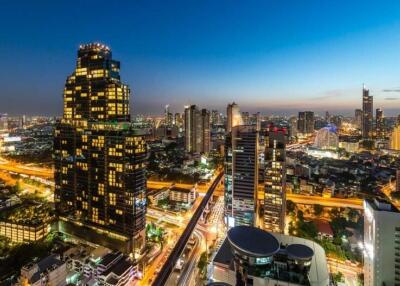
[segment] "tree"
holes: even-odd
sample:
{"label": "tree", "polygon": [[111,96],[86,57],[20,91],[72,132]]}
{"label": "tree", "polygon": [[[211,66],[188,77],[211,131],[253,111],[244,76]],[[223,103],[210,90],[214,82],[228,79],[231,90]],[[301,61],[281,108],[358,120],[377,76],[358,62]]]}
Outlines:
{"label": "tree", "polygon": [[198,262],[197,267],[199,268],[201,275],[202,273],[203,278],[206,277],[207,269],[207,252],[203,252],[200,257]]}
{"label": "tree", "polygon": [[303,211],[299,210],[297,212],[297,217],[299,220],[300,221],[304,221],[304,216]]}
{"label": "tree", "polygon": [[294,202],[290,200],[287,200],[286,205],[287,214],[288,213],[290,213],[295,211],[296,206]]}
{"label": "tree", "polygon": [[320,216],[322,213],[324,209],[321,205],[317,204],[315,204],[314,206],[313,204],[314,214],[316,216]]}
{"label": "tree", "polygon": [[342,273],[340,272],[336,272],[338,273],[335,273],[331,276],[333,276],[333,280],[336,282],[344,282],[344,277]]}

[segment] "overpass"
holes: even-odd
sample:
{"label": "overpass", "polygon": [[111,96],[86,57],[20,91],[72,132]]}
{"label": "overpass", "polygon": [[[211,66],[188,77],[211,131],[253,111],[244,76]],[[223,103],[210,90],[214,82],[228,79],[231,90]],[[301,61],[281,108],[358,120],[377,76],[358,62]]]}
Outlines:
{"label": "overpass", "polygon": [[345,207],[363,210],[363,200],[355,198],[331,198],[315,196],[310,196],[295,194],[287,194],[286,197],[287,200],[290,200],[297,204],[312,205],[318,204],[322,206],[329,207]]}
{"label": "overpass", "polygon": [[173,249],[165,262],[162,267],[160,271],[152,285],[155,286],[161,286],[165,284],[173,270],[189,239],[210,199],[212,197],[213,193],[217,186],[223,176],[223,172],[218,174],[218,175],[207,191],[200,204],[194,213],[187,226],[179,238]]}

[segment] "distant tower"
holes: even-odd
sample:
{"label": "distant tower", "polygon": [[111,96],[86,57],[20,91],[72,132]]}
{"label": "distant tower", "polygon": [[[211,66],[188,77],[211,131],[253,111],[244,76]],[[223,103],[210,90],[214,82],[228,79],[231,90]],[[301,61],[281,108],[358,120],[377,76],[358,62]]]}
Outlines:
{"label": "distant tower", "polygon": [[363,115],[363,111],[360,109],[355,109],[355,120],[354,122],[359,129],[362,129]]}
{"label": "distant tower", "polygon": [[362,105],[363,109],[362,128],[362,137],[365,139],[371,139],[373,134],[373,128],[372,130],[373,122],[373,96],[369,96],[369,90],[367,90],[364,84],[363,89],[363,94]]}
{"label": "distant tower", "polygon": [[383,110],[379,108],[377,108],[376,111],[376,138],[379,139],[383,139],[385,138],[385,134],[384,117]]}
{"label": "distant tower", "polygon": [[185,147],[187,152],[196,153],[206,153],[210,151],[210,137],[210,115],[209,111],[205,109],[199,110],[196,105],[192,105],[185,108],[185,115],[184,119],[185,123]]}
{"label": "distant tower", "polygon": [[227,109],[227,115],[226,132],[230,132],[232,131],[232,127],[240,125],[244,124],[243,123],[239,107],[234,101],[232,104],[228,104]]}
{"label": "distant tower", "polygon": [[298,117],[297,125],[298,132],[304,134],[310,134],[314,133],[314,127],[315,121],[314,116],[314,112],[310,111],[305,111],[303,112],[299,112]]}

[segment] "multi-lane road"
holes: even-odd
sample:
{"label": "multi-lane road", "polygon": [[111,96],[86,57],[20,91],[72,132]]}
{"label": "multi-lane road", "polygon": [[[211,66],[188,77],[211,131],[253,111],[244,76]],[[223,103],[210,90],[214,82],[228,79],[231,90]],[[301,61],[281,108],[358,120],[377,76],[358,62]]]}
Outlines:
{"label": "multi-lane road", "polygon": [[197,208],[193,214],[184,231],[180,236],[174,248],[168,257],[152,285],[156,286],[160,286],[165,284],[173,270],[188,241],[194,230],[202,214],[219,183],[223,175],[222,171],[217,176],[209,188],[207,192],[203,198],[200,204]]}

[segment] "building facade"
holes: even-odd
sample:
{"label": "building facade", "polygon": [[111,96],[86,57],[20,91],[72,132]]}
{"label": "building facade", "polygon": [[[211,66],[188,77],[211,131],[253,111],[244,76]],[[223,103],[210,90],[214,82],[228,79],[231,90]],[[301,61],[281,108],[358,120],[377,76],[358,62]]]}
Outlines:
{"label": "building facade", "polygon": [[375,135],[377,139],[384,139],[385,137],[385,131],[384,116],[383,111],[381,108],[377,108],[376,110],[376,114]]}
{"label": "building facade", "polygon": [[243,125],[243,123],[241,115],[239,106],[234,102],[232,104],[228,104],[227,109],[227,117],[226,128],[226,132],[231,132],[234,126]]}
{"label": "building facade", "polygon": [[362,129],[363,112],[362,109],[355,109],[354,122],[356,126],[360,129]]}
{"label": "building facade", "polygon": [[310,111],[306,111],[302,112],[299,112],[298,117],[297,126],[297,130],[298,132],[306,135],[308,134],[312,134],[314,131],[315,118],[314,117],[314,112]]}
{"label": "building facade", "polygon": [[264,206],[263,224],[265,230],[283,233],[285,226],[286,200],[286,192],[285,188],[286,184],[286,153],[285,149],[286,143],[286,129],[281,129],[270,127],[265,137],[266,142],[265,159]]}
{"label": "building facade", "polygon": [[[145,237],[146,187],[145,167],[147,152],[143,131],[132,128],[130,121],[129,100],[130,92],[129,87],[121,82],[119,74],[120,63],[112,59],[111,49],[103,45],[95,43],[80,46],[75,71],[67,79],[64,91],[64,112],[63,117],[56,127],[54,140],[55,188],[55,200],[56,210],[62,221],[75,225],[79,228],[84,227],[104,236],[123,241],[124,251],[130,252],[135,248],[143,246]],[[84,234],[86,231],[77,231],[75,235]],[[91,236],[84,239],[90,240]]]}
{"label": "building facade", "polygon": [[209,111],[205,109],[199,110],[196,105],[192,105],[185,108],[185,115],[184,119],[185,123],[185,147],[187,152],[194,153],[209,153],[211,144],[210,140],[211,138],[210,131],[210,115]]}
{"label": "building facade", "polygon": [[364,284],[365,286],[388,285],[400,285],[400,214],[396,207],[385,201],[376,199],[372,200],[365,200],[364,204]]}
{"label": "building facade", "polygon": [[362,108],[363,113],[362,122],[362,135],[363,139],[371,139],[373,135],[373,96],[369,96],[369,89],[366,89],[364,85],[363,89]]}
{"label": "building facade", "polygon": [[228,285],[247,286],[270,286],[285,285],[298,286],[302,285],[319,286],[329,286],[329,275],[326,257],[324,249],[319,245],[312,241],[296,237],[275,233],[271,233],[257,228],[244,226],[231,228],[228,232],[227,237],[219,249],[213,260],[211,272],[212,280],[216,283],[227,283]]}
{"label": "building facade", "polygon": [[243,126],[236,126],[232,128],[232,214],[231,214],[235,226],[240,225],[244,225],[253,226],[255,223],[255,218],[257,203],[258,173],[258,152],[259,134],[255,126]]}

